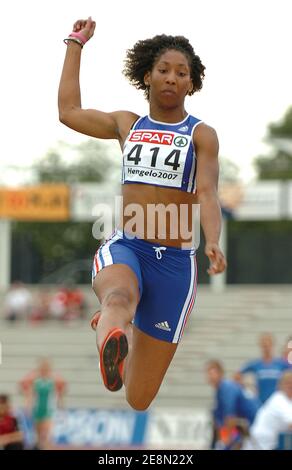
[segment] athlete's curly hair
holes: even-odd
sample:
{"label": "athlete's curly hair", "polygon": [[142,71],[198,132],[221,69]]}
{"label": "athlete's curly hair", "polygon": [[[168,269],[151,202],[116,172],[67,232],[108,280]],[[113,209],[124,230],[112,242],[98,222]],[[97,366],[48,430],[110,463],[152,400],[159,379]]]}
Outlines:
{"label": "athlete's curly hair", "polygon": [[130,83],[138,89],[142,89],[148,101],[149,99],[149,87],[144,84],[144,77],[146,73],[151,71],[155,63],[162,54],[168,50],[176,50],[181,52],[187,57],[190,67],[191,77],[193,85],[193,90],[188,94],[191,95],[202,88],[202,83],[204,76],[205,65],[204,67],[199,56],[195,54],[194,50],[188,39],[183,36],[173,36],[162,34],[149,39],[138,41],[132,48],[127,50],[123,73]]}

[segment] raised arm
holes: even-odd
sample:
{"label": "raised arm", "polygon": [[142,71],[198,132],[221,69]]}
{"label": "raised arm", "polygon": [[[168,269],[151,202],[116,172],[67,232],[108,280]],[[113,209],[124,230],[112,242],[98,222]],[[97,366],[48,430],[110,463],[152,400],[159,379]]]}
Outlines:
{"label": "raised arm", "polygon": [[[82,48],[80,44],[71,40],[67,42],[67,49],[62,73],[59,86],[58,100],[59,114],[60,121],[67,126],[83,134],[98,138],[107,139],[122,139],[123,123],[129,121],[133,122],[136,118],[135,114],[124,111],[119,111],[108,113],[92,109],[82,109],[81,102],[81,96],[79,78]],[[95,28],[95,22],[90,17],[86,20],[78,20],[72,28],[75,33],[81,32],[88,40],[93,36]]]}
{"label": "raised arm", "polygon": [[219,240],[221,228],[221,210],[218,198],[217,192],[219,168],[218,167],[218,151],[219,147],[217,135],[214,129],[202,123],[196,129],[194,135],[194,142],[196,150],[197,160],[197,200],[200,205],[200,211],[201,223],[205,238],[205,254],[209,257],[210,265],[208,272],[210,275],[222,272],[226,269],[226,260],[219,246]]}

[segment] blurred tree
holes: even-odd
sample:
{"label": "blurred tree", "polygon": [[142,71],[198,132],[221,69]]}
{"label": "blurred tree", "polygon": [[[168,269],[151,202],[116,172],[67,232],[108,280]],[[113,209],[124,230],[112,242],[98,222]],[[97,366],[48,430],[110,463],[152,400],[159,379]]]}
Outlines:
{"label": "blurred tree", "polygon": [[[90,139],[76,146],[70,146],[60,141],[55,149],[49,150],[45,157],[36,162],[33,167],[36,183],[42,183],[46,182],[57,183],[64,182],[69,184],[81,182],[112,183],[118,183],[120,171],[118,149],[116,153],[114,146],[111,155],[109,146],[98,140]],[[34,256],[41,259],[41,265],[39,277],[45,276],[66,264],[79,259],[92,258],[100,242],[92,237],[92,222],[62,222],[58,223],[40,222],[14,222],[13,228],[15,243],[20,239],[30,241],[28,250],[35,250]],[[30,279],[23,279],[25,270],[22,265],[21,276],[17,271],[18,264],[14,263],[14,278],[22,278],[23,281],[32,282],[37,278],[36,273],[29,274]]]}
{"label": "blurred tree", "polygon": [[117,176],[119,169],[119,157],[111,155],[116,152],[114,147],[113,149],[99,140],[94,139],[90,139],[76,146],[69,145],[63,142],[59,142],[56,148],[49,150],[45,157],[36,162],[33,168],[38,182],[64,182],[68,184],[78,182],[94,182],[99,183],[107,181],[112,181],[113,177],[117,180]]}
{"label": "blurred tree", "polygon": [[270,136],[276,138],[276,137],[285,138],[292,140],[292,106],[290,107],[289,107],[281,121],[278,123],[271,123],[268,128],[269,130]]}
{"label": "blurred tree", "polygon": [[220,182],[223,183],[228,183],[237,182],[239,179],[239,167],[231,160],[225,157],[221,157],[219,158],[220,170]]}
{"label": "blurred tree", "polygon": [[292,107],[290,107],[285,114],[282,120],[277,123],[271,123],[268,127],[268,133],[267,140],[272,148],[271,154],[267,156],[258,156],[255,160],[255,164],[259,179],[264,180],[278,179],[283,180],[292,179]]}

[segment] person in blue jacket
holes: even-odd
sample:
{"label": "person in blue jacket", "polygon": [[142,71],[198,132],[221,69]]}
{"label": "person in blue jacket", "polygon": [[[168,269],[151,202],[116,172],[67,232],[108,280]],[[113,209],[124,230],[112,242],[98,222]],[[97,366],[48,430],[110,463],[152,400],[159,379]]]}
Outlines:
{"label": "person in blue jacket", "polygon": [[210,360],[207,364],[206,369],[208,382],[215,390],[215,405],[213,411],[213,417],[215,436],[215,442],[224,442],[224,446],[228,446],[237,436],[240,430],[247,431],[254,420],[257,412],[260,407],[260,403],[258,399],[252,395],[249,391],[245,390],[240,384],[233,380],[226,379],[224,368],[221,362],[216,360]]}
{"label": "person in blue jacket", "polygon": [[292,367],[285,358],[277,357],[274,356],[274,337],[269,333],[263,333],[259,339],[259,344],[261,351],[261,358],[253,360],[245,364],[236,375],[237,382],[242,382],[243,375],[247,373],[253,374],[255,378],[259,398],[262,404],[276,391],[278,383],[284,371]]}

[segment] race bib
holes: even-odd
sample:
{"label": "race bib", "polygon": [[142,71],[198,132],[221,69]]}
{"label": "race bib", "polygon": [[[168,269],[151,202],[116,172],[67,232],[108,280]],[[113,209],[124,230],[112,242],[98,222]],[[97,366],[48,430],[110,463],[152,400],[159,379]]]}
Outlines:
{"label": "race bib", "polygon": [[176,188],[181,188],[183,183],[183,176],[188,152],[190,148],[192,137],[188,135],[182,135],[171,131],[143,130],[132,130],[129,135],[124,147],[123,156],[123,183],[130,182],[145,183]]}

